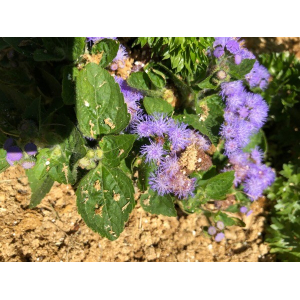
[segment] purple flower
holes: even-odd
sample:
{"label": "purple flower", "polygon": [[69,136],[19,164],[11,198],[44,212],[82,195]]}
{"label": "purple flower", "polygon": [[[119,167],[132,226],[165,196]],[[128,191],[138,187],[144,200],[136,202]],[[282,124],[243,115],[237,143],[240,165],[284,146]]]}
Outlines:
{"label": "purple flower", "polygon": [[137,90],[134,89],[129,86],[125,80],[118,76],[113,77],[118,84],[119,84],[121,92],[123,93],[124,98],[125,102],[127,105],[128,112],[130,113],[131,117],[131,122],[135,120],[137,116],[137,115],[141,110],[139,106],[139,101],[143,98],[143,94]]}
{"label": "purple flower", "polygon": [[36,145],[32,143],[29,143],[25,145],[24,149],[27,153],[29,155],[35,155],[37,152],[37,147]]}
{"label": "purple flower", "polygon": [[222,233],[218,233],[215,237],[215,241],[217,242],[221,242],[224,238],[225,237],[224,233],[220,232]]}
{"label": "purple flower", "polygon": [[169,139],[172,145],[172,150],[174,151],[178,151],[183,149],[187,147],[191,143],[190,139],[192,135],[191,134],[191,130],[187,129],[187,125],[183,123],[174,123],[174,124],[170,126],[168,131]]}
{"label": "purple flower", "polygon": [[174,127],[174,123],[173,119],[169,119],[165,114],[158,113],[154,113],[154,115],[152,116],[150,116],[150,121],[151,120],[153,124],[152,125],[153,131],[155,135],[162,137],[165,135],[163,134],[168,134],[170,129],[173,125]]}
{"label": "purple flower", "polygon": [[184,176],[179,176],[173,181],[172,190],[172,191],[176,197],[177,196],[179,199],[188,198],[189,196],[193,197],[194,195],[195,186],[196,178],[190,178],[186,176],[182,175]]}
{"label": "purple flower", "polygon": [[214,226],[210,226],[208,229],[209,236],[210,234],[211,236],[216,234],[217,231],[215,227]]}
{"label": "purple flower", "polygon": [[238,94],[244,91],[244,88],[243,83],[240,79],[239,81],[225,82],[221,84],[221,94],[224,99],[225,96],[229,96]]}
{"label": "purple flower", "polygon": [[30,169],[34,167],[35,163],[34,161],[25,161],[22,163],[22,167],[25,169]]}
{"label": "purple flower", "polygon": [[230,38],[231,37],[215,37],[215,41],[214,42],[213,47],[220,46],[224,48],[225,47],[227,42]]}
{"label": "purple flower", "polygon": [[250,216],[253,212],[253,210],[249,210],[246,215],[247,217]]}
{"label": "purple flower", "polygon": [[221,230],[223,230],[225,227],[224,223],[222,221],[218,221],[217,224],[217,228]]}
{"label": "purple flower", "polygon": [[225,52],[223,47],[219,46],[217,47],[216,47],[213,53],[215,57],[219,58],[220,57],[223,55],[224,55]]}
{"label": "purple flower", "polygon": [[249,84],[251,88],[256,87],[260,87],[263,91],[268,85],[270,75],[268,71],[265,67],[261,65],[256,61],[252,69],[249,74],[248,73],[245,77]]}
{"label": "purple flower", "polygon": [[12,146],[7,149],[7,154],[6,158],[9,163],[12,162],[19,161],[23,156],[22,151],[19,147],[15,146]]}
{"label": "purple flower", "polygon": [[247,207],[243,206],[240,208],[240,212],[244,214],[246,214],[248,210]]}
{"label": "purple flower", "polygon": [[260,164],[262,163],[263,155],[264,155],[261,149],[260,149],[256,146],[251,152],[251,157],[254,161],[256,164]]}
{"label": "purple flower", "polygon": [[9,138],[4,142],[3,149],[7,151],[9,147],[13,146],[14,144],[14,139],[10,138]]}
{"label": "purple flower", "polygon": [[163,145],[158,143],[153,143],[155,142],[150,141],[150,145],[143,145],[141,148],[141,154],[146,156],[145,162],[151,162],[152,160],[156,161],[160,161],[162,159],[163,155],[166,155],[167,153],[168,152],[163,149]]}
{"label": "purple flower", "polygon": [[116,56],[113,60],[113,62],[117,63],[119,62],[118,66],[121,68],[124,68],[125,64],[125,60],[128,58],[128,54],[125,47],[122,44],[121,46],[120,44],[119,49]]}
{"label": "purple flower", "polygon": [[171,193],[171,189],[169,185],[169,180],[168,175],[164,172],[162,172],[158,169],[155,173],[151,173],[149,177],[149,183],[150,187],[160,195],[162,196],[166,194]]}
{"label": "purple flower", "polygon": [[149,116],[140,114],[141,115],[137,115],[136,119],[134,121],[131,126],[131,132],[137,134],[138,134],[139,138],[145,137],[149,137],[155,134],[154,133],[153,123],[149,118]]}
{"label": "purple flower", "polygon": [[87,42],[94,42],[94,43],[99,41],[103,39],[111,39],[115,40],[118,38],[114,37],[87,37],[86,40],[87,38]]}
{"label": "purple flower", "polygon": [[228,40],[226,44],[226,46],[227,50],[233,54],[237,54],[239,52],[240,46],[238,42],[236,40],[232,39],[230,40]]}

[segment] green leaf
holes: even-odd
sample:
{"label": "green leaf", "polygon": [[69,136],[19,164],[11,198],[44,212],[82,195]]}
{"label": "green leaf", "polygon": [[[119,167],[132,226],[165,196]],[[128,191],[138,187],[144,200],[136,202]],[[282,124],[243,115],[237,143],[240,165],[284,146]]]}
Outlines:
{"label": "green leaf", "polygon": [[78,75],[79,71],[76,67],[70,66],[66,66],[63,70],[62,90],[62,96],[63,102],[67,105],[72,105],[76,103],[76,99],[75,84],[76,76]]}
{"label": "green leaf", "polygon": [[120,165],[121,160],[122,160],[127,157],[136,139],[136,135],[128,134],[121,134],[123,135],[113,136],[104,136],[100,142],[99,143],[100,147],[103,152],[103,158],[101,162],[106,165],[112,167],[116,167]]}
{"label": "green leaf", "polygon": [[7,152],[3,149],[0,149],[0,173],[5,171],[9,166],[8,161],[7,163],[6,156]]}
{"label": "green leaf", "polygon": [[223,222],[225,226],[230,226],[237,225],[235,226],[245,227],[246,225],[241,219],[233,217],[228,216],[227,214],[219,211],[216,216],[215,218],[214,216],[215,221],[219,221],[219,220]]}
{"label": "green leaf", "polygon": [[86,44],[86,38],[84,37],[73,37],[69,38],[62,38],[62,40],[67,57],[70,61],[76,61],[84,52]]}
{"label": "green leaf", "polygon": [[245,59],[238,65],[236,65],[233,61],[232,63],[228,63],[230,68],[229,74],[233,77],[237,79],[243,79],[245,75],[246,75],[251,71],[256,60],[257,59]]}
{"label": "green leaf", "polygon": [[108,72],[96,64],[90,63],[82,70],[81,70],[76,78],[76,112],[80,130],[84,136],[94,138],[101,134],[106,134],[117,133],[125,129],[128,124],[130,119],[130,115],[127,111],[127,105],[125,104],[123,95],[120,91],[119,86]]}
{"label": "green leaf", "polygon": [[135,206],[134,193],[132,182],[121,170],[107,167],[103,165],[99,164],[98,167],[88,173],[80,182],[76,192],[77,198],[77,203],[78,211],[87,225],[94,231],[99,233],[101,236],[106,237],[111,240],[117,239],[124,229],[124,226],[128,219],[130,213]]}
{"label": "green leaf", "polygon": [[56,145],[50,149],[46,148],[42,149],[38,152],[37,159],[36,163],[32,170],[34,170],[36,178],[40,180],[47,174],[55,181],[66,184],[75,184],[77,177],[77,161],[81,158],[85,156],[86,152],[84,145],[84,141],[81,135],[77,129],[69,120],[65,118],[65,125],[70,129],[69,135],[61,143]]}
{"label": "green leaf", "polygon": [[149,78],[156,88],[161,89],[166,85],[165,75],[161,72],[157,70],[153,69],[149,69],[151,70],[147,72],[147,74]]}
{"label": "green leaf", "polygon": [[192,89],[188,86],[178,77],[170,70],[167,67],[160,63],[157,63],[157,67],[158,65],[163,71],[163,72],[167,74],[174,83],[177,88],[179,92],[181,97],[182,103],[188,103],[189,101],[190,96],[192,93]]}
{"label": "green leaf", "polygon": [[231,188],[233,184],[234,178],[234,171],[228,171],[230,172],[225,172],[218,175],[208,180],[205,188],[206,196],[212,199],[217,200],[221,200],[225,198],[227,193]]}
{"label": "green leaf", "polygon": [[[197,102],[196,107],[196,111],[199,116],[198,123],[199,129],[202,129],[202,133],[208,136],[212,143],[216,146],[218,145],[220,137],[219,133],[221,125],[224,120],[223,116],[224,112],[224,104],[220,96],[216,95],[213,95],[206,97]],[[203,127],[206,129],[203,131]]]}
{"label": "green leaf", "polygon": [[250,151],[256,147],[254,146],[259,146],[266,154],[267,148],[267,141],[264,133],[263,130],[260,130],[259,132],[251,136],[249,144],[245,147],[243,149],[244,152],[252,152]]}
{"label": "green leaf", "polygon": [[198,84],[198,87],[202,89],[217,89],[218,87],[218,85],[215,85],[211,83],[211,78],[212,80],[213,75],[212,75],[208,77]]}
{"label": "green leaf", "polygon": [[95,54],[102,53],[102,57],[100,62],[99,65],[104,68],[108,66],[116,56],[119,48],[119,42],[111,39],[104,39],[102,40],[94,45],[93,45],[92,49],[92,53]]}
{"label": "green leaf", "polygon": [[40,179],[35,178],[35,170],[33,169],[28,169],[30,170],[26,170],[26,174],[28,177],[29,183],[31,190],[31,198],[29,208],[33,208],[37,206],[42,200],[50,190],[54,183],[54,182],[48,174],[47,176],[47,174]]}
{"label": "green leaf", "polygon": [[131,74],[127,80],[128,85],[134,88],[139,90],[143,90],[147,91],[151,89],[151,82],[149,78],[145,72],[134,72],[136,73],[131,73]]}
{"label": "green leaf", "polygon": [[143,103],[146,110],[147,114],[152,115],[156,112],[160,113],[164,113],[168,115],[171,115],[174,110],[174,109],[171,104],[169,104],[166,100],[158,98],[146,97],[143,99]]}
{"label": "green leaf", "polygon": [[144,210],[152,214],[159,214],[171,217],[173,217],[177,216],[177,212],[175,208],[173,199],[170,195],[162,196],[158,195],[156,191],[149,189],[147,193],[141,195],[140,199],[140,203]]}
{"label": "green leaf", "polygon": [[149,186],[149,184],[148,180],[151,173],[156,169],[156,165],[154,163],[148,164],[150,163],[145,163],[144,160],[143,161],[138,167],[138,181],[137,183],[138,187],[141,191],[145,191]]}

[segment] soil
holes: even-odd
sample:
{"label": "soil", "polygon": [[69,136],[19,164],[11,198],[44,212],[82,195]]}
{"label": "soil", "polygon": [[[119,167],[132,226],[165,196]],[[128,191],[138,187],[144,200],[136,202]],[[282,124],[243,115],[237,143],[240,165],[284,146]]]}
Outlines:
{"label": "soil", "polygon": [[201,230],[202,226],[208,225],[205,217],[196,214],[175,218],[148,214],[138,204],[134,210],[123,232],[118,240],[112,242],[100,236],[87,227],[77,212],[75,194],[71,186],[56,183],[51,190],[39,205],[33,209],[28,208],[31,196],[27,178],[23,169],[19,166],[11,167],[0,175],[0,261],[123,261],[168,261],[172,262],[217,261],[242,261],[246,262],[267,261],[274,261],[274,256],[268,254],[268,246],[263,241],[264,226],[266,221],[266,200],[263,198],[251,205],[254,212],[250,217],[240,216],[246,224],[245,228],[233,226],[224,231],[226,239],[219,243],[214,241]]}

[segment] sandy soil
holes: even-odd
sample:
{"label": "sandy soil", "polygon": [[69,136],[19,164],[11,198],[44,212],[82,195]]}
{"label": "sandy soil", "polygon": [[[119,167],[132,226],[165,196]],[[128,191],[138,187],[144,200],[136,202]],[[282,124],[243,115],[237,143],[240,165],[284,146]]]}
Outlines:
{"label": "sandy soil", "polygon": [[266,219],[265,210],[266,202],[264,198],[253,204],[254,213],[249,217],[243,217],[247,225],[246,228],[232,227],[225,231],[226,239],[220,243],[216,243],[202,231],[201,226],[206,225],[206,219],[200,215],[192,215],[175,218],[151,215],[145,212],[139,205],[135,208],[123,233],[117,241],[112,242],[99,236],[86,226],[77,212],[75,195],[71,186],[55,184],[49,193],[36,209],[28,209],[30,198],[30,191],[27,178],[23,169],[19,167],[11,167],[0,175],[0,261],[187,261],[267,261],[274,260],[274,257],[268,254],[268,247],[263,241],[264,226]]}

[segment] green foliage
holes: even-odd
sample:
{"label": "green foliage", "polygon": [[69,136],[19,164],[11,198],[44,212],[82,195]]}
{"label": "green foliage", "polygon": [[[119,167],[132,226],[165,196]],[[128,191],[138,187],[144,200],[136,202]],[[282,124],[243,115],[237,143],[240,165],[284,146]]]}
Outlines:
{"label": "green foliage", "polygon": [[78,119],[79,127],[84,136],[94,138],[102,134],[107,134],[118,133],[124,129],[128,124],[130,119],[130,115],[127,111],[127,105],[125,104],[123,94],[121,93],[118,85],[108,71],[93,63],[91,63],[81,70],[76,78],[76,114]]}
{"label": "green foliage", "polygon": [[156,112],[160,113],[164,113],[168,115],[171,115],[174,110],[174,108],[165,100],[158,98],[149,97],[146,97],[143,99],[143,103],[147,114],[152,115]]}
{"label": "green foliage", "polygon": [[6,160],[6,151],[4,149],[0,149],[0,172],[2,172],[6,170],[9,166],[8,162]]}
{"label": "green foliage", "polygon": [[81,180],[76,192],[77,198],[77,204],[78,210],[86,224],[94,231],[111,240],[115,240],[121,233],[124,229],[124,225],[127,221],[130,213],[135,206],[134,197],[134,191],[132,182],[120,169],[108,167],[100,163],[97,168],[91,171]]}
{"label": "green foliage", "polygon": [[99,143],[100,147],[103,152],[103,154],[102,163],[106,164],[106,165],[111,167],[115,167],[119,166],[122,160],[127,157],[129,153],[133,146],[133,144],[136,138],[136,136],[131,134],[122,134],[124,135],[114,136],[104,136],[100,142]]}
{"label": "green foliage", "polygon": [[119,42],[109,39],[104,39],[99,42],[95,44],[92,48],[92,53],[95,54],[99,54],[99,52],[102,56],[99,65],[100,66],[104,68],[108,66],[110,64],[117,54],[119,47]]}
{"label": "green foliage", "polygon": [[202,76],[203,72],[205,72],[209,62],[206,53],[207,48],[212,46],[214,40],[213,38],[193,37],[141,37],[136,40],[135,44],[143,47],[147,44],[152,50],[152,56],[157,55],[167,67],[171,68],[175,74],[180,74],[185,79],[191,81],[198,77]]}
{"label": "green foliage", "polygon": [[245,59],[238,65],[237,66],[234,62],[230,63],[229,64],[229,73],[231,76],[232,77],[238,80],[242,79],[251,71],[256,60],[254,59]]}
{"label": "green foliage", "polygon": [[278,177],[270,189],[268,195],[270,199],[276,202],[271,214],[271,224],[268,229],[268,233],[266,241],[271,245],[271,253],[277,253],[277,258],[283,261],[300,261],[300,188],[299,190],[300,182],[300,168],[290,164],[284,164],[283,169],[280,173],[281,177]]}
{"label": "green foliage", "polygon": [[177,212],[174,205],[174,198],[169,195],[161,196],[157,194],[158,193],[150,189],[140,197],[140,203],[144,210],[150,213],[155,214],[159,214],[171,217],[173,217],[177,216]]}
{"label": "green foliage", "polygon": [[30,169],[26,171],[26,172],[31,190],[31,196],[29,208],[33,208],[37,206],[42,200],[50,190],[54,183],[53,179],[47,174],[46,174],[39,179],[36,178],[35,170],[34,169]]}

